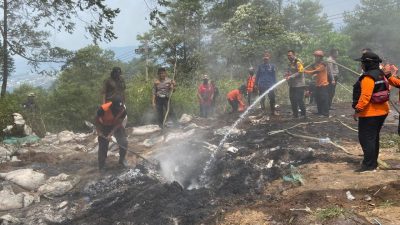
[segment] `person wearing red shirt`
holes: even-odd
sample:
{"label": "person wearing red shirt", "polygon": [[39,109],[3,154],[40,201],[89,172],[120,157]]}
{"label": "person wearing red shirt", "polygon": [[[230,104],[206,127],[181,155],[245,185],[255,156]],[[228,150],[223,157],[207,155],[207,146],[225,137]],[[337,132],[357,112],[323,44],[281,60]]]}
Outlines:
{"label": "person wearing red shirt", "polygon": [[210,112],[211,104],[213,99],[214,91],[213,87],[209,84],[209,80],[208,75],[203,75],[202,85],[201,83],[198,88],[197,96],[199,100],[200,108],[200,116],[206,118],[207,118]]}

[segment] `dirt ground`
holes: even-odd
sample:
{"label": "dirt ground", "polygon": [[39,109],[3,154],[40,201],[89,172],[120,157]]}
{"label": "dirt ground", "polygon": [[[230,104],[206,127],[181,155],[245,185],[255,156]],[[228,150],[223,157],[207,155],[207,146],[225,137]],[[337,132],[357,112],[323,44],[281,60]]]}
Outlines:
{"label": "dirt ground", "polygon": [[[247,133],[242,135],[229,137],[226,143],[237,148],[237,152],[222,151],[218,152],[207,174],[206,187],[188,188],[195,181],[201,183],[202,170],[206,165],[205,160],[198,160],[195,166],[190,157],[195,155],[203,159],[211,153],[200,149],[199,143],[206,141],[217,146],[222,137],[214,134],[213,130],[230,125],[238,118],[238,114],[222,115],[214,119],[195,119],[194,123],[207,128],[202,130],[196,140],[185,140],[185,144],[160,144],[156,147],[148,148],[138,145],[139,139],[135,137],[129,137],[130,148],[146,157],[150,158],[160,153],[171,150],[168,154],[175,154],[171,149],[184,145],[187,150],[187,158],[181,158],[192,165],[182,164],[181,168],[191,167],[190,174],[185,176],[180,182],[166,182],[154,176],[148,176],[151,171],[144,162],[128,152],[128,161],[132,164],[136,164],[141,173],[131,175],[132,179],[123,180],[118,176],[127,170],[117,167],[117,157],[113,156],[107,159],[108,169],[104,174],[97,171],[97,155],[80,152],[69,154],[27,152],[18,157],[23,161],[0,164],[0,171],[29,167],[39,169],[49,175],[55,175],[61,172],[81,175],[81,182],[71,193],[56,200],[73,202],[81,210],[61,222],[48,222],[48,224],[157,224],[175,224],[256,225],[285,225],[289,224],[302,225],[318,224],[331,225],[348,225],[375,224],[396,225],[400,224],[400,171],[393,168],[400,166],[400,153],[398,146],[383,138],[380,159],[391,165],[392,169],[383,168],[376,171],[362,174],[354,172],[360,165],[362,153],[357,136],[357,124],[351,117],[352,111],[348,104],[336,104],[331,118],[322,118],[312,115],[315,107],[309,106],[309,119],[291,119],[289,106],[281,106],[280,116],[271,117],[257,109],[238,126]],[[381,134],[383,136],[397,133],[397,121],[391,113],[387,119]],[[11,212],[21,216],[28,216],[30,208]],[[334,144],[326,143],[323,138],[329,138]],[[355,199],[349,200],[346,192],[351,194]],[[44,200],[39,204],[47,204],[52,200]],[[289,133],[280,130],[288,128]]]}

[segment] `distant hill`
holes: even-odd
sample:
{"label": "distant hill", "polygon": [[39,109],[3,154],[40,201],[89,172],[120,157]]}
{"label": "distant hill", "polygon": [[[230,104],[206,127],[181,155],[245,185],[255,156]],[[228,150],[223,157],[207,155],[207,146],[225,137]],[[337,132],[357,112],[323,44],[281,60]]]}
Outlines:
{"label": "distant hill", "polygon": [[[48,88],[53,84],[56,79],[56,77],[45,76],[36,74],[36,73],[31,71],[32,67],[28,65],[28,61],[18,56],[14,58],[15,62],[15,68],[16,68],[15,72],[10,75],[8,82],[8,86],[7,88],[11,93],[14,89],[22,84],[29,84],[33,86],[40,87]],[[134,58],[139,56],[135,52],[135,46],[125,46],[123,47],[113,47],[107,48],[115,53],[115,58],[124,62],[129,62]],[[41,69],[54,69],[59,70],[62,64],[49,63],[45,63],[41,65]]]}

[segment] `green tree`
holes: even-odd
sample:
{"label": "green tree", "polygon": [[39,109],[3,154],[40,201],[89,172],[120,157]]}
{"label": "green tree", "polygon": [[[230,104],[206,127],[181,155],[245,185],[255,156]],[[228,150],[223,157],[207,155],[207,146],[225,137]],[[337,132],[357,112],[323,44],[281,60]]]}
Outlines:
{"label": "green tree", "polygon": [[398,29],[398,25],[400,22],[400,16],[399,12],[400,8],[400,2],[397,0],[383,0],[379,1],[367,0],[361,0],[355,11],[352,13],[347,13],[344,20],[347,24],[344,30],[344,32],[350,35],[352,40],[351,51],[353,52],[352,56],[359,56],[362,48],[368,47],[381,56],[393,62],[398,62],[400,59],[400,53],[396,47],[400,41],[400,37]]}
{"label": "green tree", "polygon": [[91,0],[63,1],[57,0],[53,1],[43,0],[4,0],[0,6],[3,10],[3,18],[0,25],[0,29],[2,37],[3,49],[2,53],[3,57],[3,75],[1,93],[2,98],[6,92],[9,69],[8,58],[12,55],[18,55],[26,59],[37,69],[40,62],[63,62],[65,58],[70,56],[70,52],[57,47],[52,47],[47,40],[50,35],[48,27],[61,31],[74,32],[76,23],[76,18],[82,18],[83,11],[94,18],[86,22],[86,30],[91,36],[95,42],[100,41],[110,41],[116,37],[112,31],[113,20],[119,12],[119,9],[112,9],[106,6],[102,0],[95,1]]}
{"label": "green tree", "polygon": [[153,17],[153,28],[146,34],[139,36],[138,39],[143,40],[141,47],[145,48],[144,44],[144,40],[148,41],[148,46],[152,48],[152,54],[157,55],[159,60],[173,68],[176,60],[178,75],[177,79],[190,80],[194,74],[195,71],[201,67],[201,57],[203,34],[203,24],[204,18],[202,2],[201,0],[181,0],[179,1],[172,1],[166,5],[165,13],[162,13],[157,16]]}
{"label": "green tree", "polygon": [[101,103],[101,90],[104,79],[109,76],[110,69],[116,65],[113,52],[100,49],[98,46],[89,46],[77,51],[74,57],[68,60],[54,86],[50,93],[49,98],[42,111],[50,130],[54,131],[62,129],[79,130],[85,129],[84,120],[88,120],[92,121],[94,117],[96,109]]}

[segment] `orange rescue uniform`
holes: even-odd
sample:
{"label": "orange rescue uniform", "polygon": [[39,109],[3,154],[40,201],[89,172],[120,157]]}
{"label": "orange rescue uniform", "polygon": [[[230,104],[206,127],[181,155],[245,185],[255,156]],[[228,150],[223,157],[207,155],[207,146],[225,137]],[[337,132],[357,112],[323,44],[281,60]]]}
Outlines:
{"label": "orange rescue uniform", "polygon": [[256,76],[252,75],[249,75],[247,79],[247,91],[248,93],[252,93],[254,89],[255,84]]}
{"label": "orange rescue uniform", "polygon": [[316,74],[316,86],[318,87],[325,86],[329,85],[328,78],[328,74],[327,67],[324,62],[323,64],[322,62],[317,64],[313,67],[316,69],[312,70],[305,70],[304,73],[311,75]]}
{"label": "orange rescue uniform", "polygon": [[374,103],[370,102],[373,92],[375,86],[375,82],[373,78],[368,76],[365,76],[361,81],[361,94],[357,104],[355,107],[357,111],[359,111],[360,112],[356,114],[360,117],[370,117],[387,115],[389,112],[389,106],[388,102],[380,103]]}
{"label": "orange rescue uniform", "polygon": [[243,101],[243,97],[239,90],[237,89],[231,91],[227,94],[227,98],[229,101],[233,101],[237,100],[239,104],[239,108],[238,109],[239,111],[243,111],[245,108],[246,107]]}

